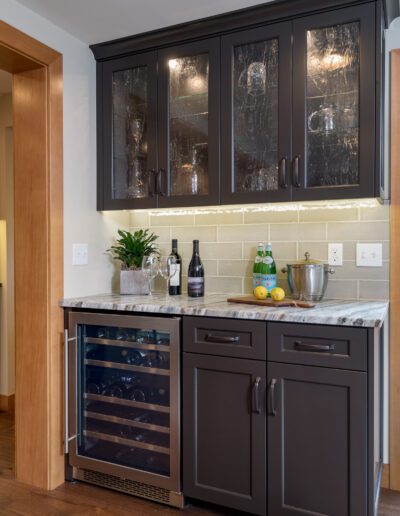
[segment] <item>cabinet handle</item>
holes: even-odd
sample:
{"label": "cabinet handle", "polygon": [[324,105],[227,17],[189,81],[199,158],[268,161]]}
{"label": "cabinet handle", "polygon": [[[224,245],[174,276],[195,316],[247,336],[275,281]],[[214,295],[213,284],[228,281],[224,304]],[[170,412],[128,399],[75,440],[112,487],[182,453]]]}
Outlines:
{"label": "cabinet handle", "polygon": [[286,165],[287,157],[283,157],[279,162],[279,183],[280,187],[285,189],[289,186],[288,185],[286,181]]}
{"label": "cabinet handle", "polygon": [[269,394],[270,404],[270,409],[268,413],[268,415],[272,416],[276,416],[277,412],[275,406],[275,389],[277,381],[277,380],[273,378],[270,382],[268,390]]}
{"label": "cabinet handle", "polygon": [[162,186],[162,176],[167,173],[166,172],[165,169],[161,168],[160,168],[156,176],[156,193],[161,196],[165,196],[166,194],[166,180],[165,183],[165,187],[163,191]]}
{"label": "cabinet handle", "polygon": [[220,343],[232,343],[239,342],[240,338],[240,336],[227,337],[219,336],[211,334],[206,334],[205,339],[205,340],[209,342]]}
{"label": "cabinet handle", "polygon": [[261,377],[256,377],[253,384],[252,393],[252,411],[255,413],[260,413],[261,411],[259,399],[259,391],[261,379]]}
{"label": "cabinet handle", "polygon": [[293,160],[292,165],[292,177],[293,185],[298,188],[300,188],[299,173],[299,169],[300,155],[296,155]]}
{"label": "cabinet handle", "polygon": [[64,453],[67,454],[69,453],[69,442],[77,436],[70,436],[69,433],[69,368],[69,343],[76,340],[76,337],[69,338],[68,330],[66,328],[64,331]]}
{"label": "cabinet handle", "polygon": [[312,344],[303,343],[302,341],[295,341],[294,344],[295,349],[302,351],[306,351],[322,353],[330,352],[334,351],[334,349],[335,345],[333,344],[328,345]]}
{"label": "cabinet handle", "polygon": [[154,180],[155,174],[156,172],[154,168],[148,172],[148,196],[150,197],[154,197]]}

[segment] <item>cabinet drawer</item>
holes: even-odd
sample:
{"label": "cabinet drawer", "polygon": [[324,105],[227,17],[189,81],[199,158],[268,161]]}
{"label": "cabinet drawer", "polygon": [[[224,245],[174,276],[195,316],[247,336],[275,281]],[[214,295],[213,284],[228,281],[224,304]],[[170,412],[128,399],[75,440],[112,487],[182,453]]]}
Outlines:
{"label": "cabinet drawer", "polygon": [[367,330],[362,328],[354,328],[330,326],[282,323],[268,323],[268,360],[271,361],[338,368],[367,371]]}
{"label": "cabinet drawer", "polygon": [[183,321],[183,350],[189,352],[223,356],[266,360],[266,322],[244,321],[240,320],[198,317],[185,317]]}

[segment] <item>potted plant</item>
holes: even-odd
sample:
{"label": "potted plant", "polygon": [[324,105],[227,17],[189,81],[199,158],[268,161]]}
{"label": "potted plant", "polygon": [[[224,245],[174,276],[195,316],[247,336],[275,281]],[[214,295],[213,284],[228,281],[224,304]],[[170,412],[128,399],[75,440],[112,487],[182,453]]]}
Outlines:
{"label": "potted plant", "polygon": [[119,237],[116,241],[116,244],[112,246],[108,250],[111,254],[113,258],[121,262],[120,281],[120,294],[149,294],[149,285],[146,277],[141,268],[143,257],[154,253],[158,254],[158,250],[154,243],[158,237],[153,233],[149,233],[149,229],[143,230],[142,229],[132,233],[122,230],[118,230]]}

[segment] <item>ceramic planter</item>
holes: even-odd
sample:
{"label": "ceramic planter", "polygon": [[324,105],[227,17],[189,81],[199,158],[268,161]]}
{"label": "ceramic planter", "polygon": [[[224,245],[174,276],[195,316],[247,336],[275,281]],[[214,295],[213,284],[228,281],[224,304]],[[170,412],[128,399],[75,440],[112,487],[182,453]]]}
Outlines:
{"label": "ceramic planter", "polygon": [[149,294],[149,287],[147,278],[142,269],[138,269],[134,270],[121,270],[120,275],[120,295],[145,295]]}

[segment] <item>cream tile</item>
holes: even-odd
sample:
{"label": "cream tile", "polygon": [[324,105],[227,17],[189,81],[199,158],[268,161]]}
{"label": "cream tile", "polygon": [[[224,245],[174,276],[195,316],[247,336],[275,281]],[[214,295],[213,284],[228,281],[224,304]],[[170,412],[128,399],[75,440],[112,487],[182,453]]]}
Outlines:
{"label": "cream tile", "polygon": [[338,280],[330,278],[328,282],[327,289],[325,295],[325,299],[357,299],[357,280]]}
{"label": "cream tile", "polygon": [[389,281],[359,281],[359,298],[361,299],[376,300],[380,299],[387,300],[389,299]]}
{"label": "cream tile", "polygon": [[320,223],[306,223],[298,224],[295,223],[291,224],[271,224],[271,241],[300,241],[304,240],[311,241],[320,241],[326,239],[326,224]]}
{"label": "cream tile", "polygon": [[276,211],[260,211],[248,212],[244,214],[244,223],[247,224],[261,223],[284,222],[298,222],[298,210],[292,210],[280,211]]}
{"label": "cream tile", "polygon": [[130,212],[130,225],[134,227],[148,227],[150,224],[150,216],[148,212],[144,211],[136,212]]}
{"label": "cream tile", "polygon": [[170,215],[165,214],[161,215],[150,215],[150,225],[153,226],[194,226],[194,215],[183,215],[179,214],[175,215]]}
{"label": "cream tile", "polygon": [[238,294],[242,294],[242,278],[234,277],[218,277],[206,276],[205,283],[205,288],[207,293],[217,293]]}
{"label": "cream tile", "polygon": [[374,207],[360,207],[360,220],[389,220],[389,205],[381,205]]}
{"label": "cream tile", "polygon": [[242,243],[227,243],[200,243],[200,254],[202,258],[207,259],[242,259]]}
{"label": "cream tile", "polygon": [[[158,239],[156,240],[156,244],[166,243],[171,241],[171,236],[170,238],[171,233],[169,227],[151,227],[151,232],[158,236]],[[131,227],[130,230],[133,233],[138,230],[141,229],[145,229],[147,228],[135,227]]]}
{"label": "cream tile", "polygon": [[183,243],[187,243],[191,242],[195,239],[200,240],[200,254],[203,241],[204,242],[216,242],[217,236],[217,228],[214,226],[198,226],[194,227],[175,227],[171,228],[172,238],[177,238],[179,242]]}
{"label": "cream tile", "polygon": [[[203,267],[204,265],[205,275],[208,276],[217,276],[218,274],[218,260],[206,260],[202,259]],[[187,262],[189,266],[190,259],[188,262]]]}
{"label": "cream tile", "polygon": [[218,271],[218,275],[221,276],[250,277],[252,274],[253,266],[253,262],[249,260],[219,260]]}
{"label": "cream tile", "polygon": [[195,225],[215,225],[238,224],[243,224],[243,213],[239,212],[233,212],[229,213],[215,213],[195,214]]}
{"label": "cream tile", "polygon": [[328,258],[328,242],[299,242],[298,259],[303,259],[306,252],[310,252],[311,258],[322,261],[327,262]]}
{"label": "cream tile", "polygon": [[335,221],[339,221],[346,220],[344,221],[358,220],[358,208],[354,207],[349,208],[347,207],[339,208],[311,208],[301,209],[299,212],[299,218],[300,222],[312,222]]}
{"label": "cream tile", "polygon": [[222,226],[218,227],[218,241],[223,242],[223,241],[230,242],[247,242],[262,241],[267,242],[269,239],[269,225],[259,224],[261,225]]}
{"label": "cream tile", "polygon": [[344,262],[344,265],[340,267],[335,267],[335,279],[353,279],[376,280],[389,280],[389,262],[384,262],[382,267],[358,267],[355,262]]}
{"label": "cream tile", "polygon": [[389,240],[389,222],[373,222],[352,222],[332,223],[328,222],[328,241],[335,242],[354,240],[376,241]]}

